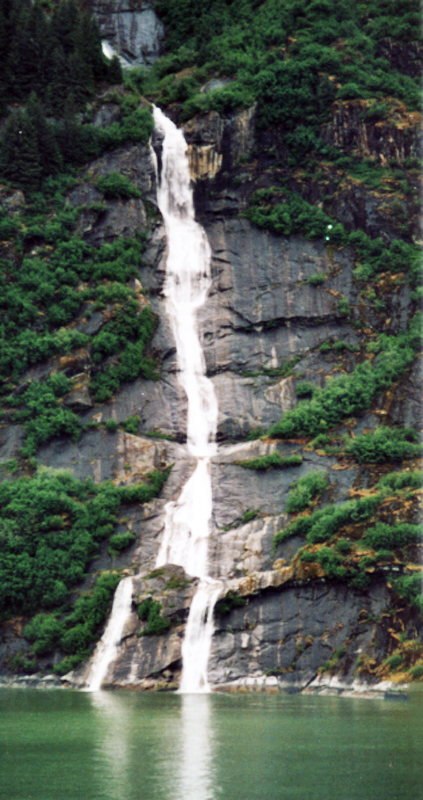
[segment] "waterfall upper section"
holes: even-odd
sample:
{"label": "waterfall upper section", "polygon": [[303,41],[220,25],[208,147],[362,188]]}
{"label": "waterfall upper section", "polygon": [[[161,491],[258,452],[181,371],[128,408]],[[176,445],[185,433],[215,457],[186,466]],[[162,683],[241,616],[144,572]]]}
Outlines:
{"label": "waterfall upper section", "polygon": [[211,284],[210,266],[211,250],[204,230],[195,220],[188,160],[186,156],[187,145],[182,132],[156,107],[154,114],[156,129],[163,135],[161,172],[158,193],[158,204],[165,223],[168,248],[165,285],[166,307],[176,344],[180,383],[186,393],[188,402],[187,445],[189,453],[197,459],[196,469],[184,487],[178,500],[166,504],[164,537],[157,558],[157,566],[172,563],[182,566],[187,573],[202,579],[198,592],[191,607],[183,650],[183,673],[181,687],[183,691],[208,691],[206,669],[211,642],[213,606],[218,597],[220,584],[207,577],[208,542],[212,505],[210,458],[216,451],[217,402],[212,382],[205,376],[205,362],[198,329],[197,310],[204,304]]}
{"label": "waterfall upper section", "polygon": [[214,454],[217,419],[217,403],[213,386],[205,374],[205,363],[199,337],[196,315],[198,310],[205,302],[211,283],[210,267],[211,251],[205,231],[195,220],[188,162],[186,155],[187,145],[182,132],[158,109],[154,110],[155,125],[163,135],[162,169],[158,189],[158,204],[166,225],[168,249],[164,292],[167,300],[167,309],[176,343],[179,367],[179,380],[187,395],[188,406],[187,438],[190,453],[200,459]]}
{"label": "waterfall upper section", "polygon": [[183,566],[186,572],[197,577],[205,577],[207,573],[207,543],[212,506],[210,470],[209,459],[216,451],[215,438],[217,419],[217,402],[212,382],[205,376],[205,363],[198,330],[197,311],[204,304],[211,283],[210,270],[211,251],[203,228],[195,221],[193,201],[186,150],[187,145],[182,132],[156,107],[154,114],[156,129],[163,134],[162,166],[158,192],[158,204],[165,222],[168,248],[165,285],[166,307],[176,344],[180,381],[188,399],[187,444],[189,453],[197,458],[197,466],[192,476],[185,486],[178,501],[167,505],[165,533],[157,561],[158,565],[173,563]]}

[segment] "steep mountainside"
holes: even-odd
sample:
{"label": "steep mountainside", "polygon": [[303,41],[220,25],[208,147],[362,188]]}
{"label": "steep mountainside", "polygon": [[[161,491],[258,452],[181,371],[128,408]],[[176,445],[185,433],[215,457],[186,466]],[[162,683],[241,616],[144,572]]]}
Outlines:
{"label": "steep mountainside", "polygon": [[[117,660],[107,678],[113,685],[174,688],[180,680],[182,637],[196,581],[172,564],[155,570],[166,501],[177,498],[195,463],[186,453],[186,399],[178,381],[175,347],[163,297],[166,248],[149,137],[160,161],[161,143],[153,128],[147,101],[156,101],[185,129],[197,217],[206,230],[212,250],[212,288],[199,316],[206,366],[218,397],[218,452],[212,463],[213,511],[209,549],[210,573],[225,583],[217,605],[209,675],[212,684],[237,688],[318,687],[330,681],[420,680],[423,675],[421,572],[421,421],[419,163],[418,75],[421,61],[413,3],[362,3],[355,10],[330,2],[180,2],[154,4],[166,27],[167,52],[146,75],[138,68],[112,89],[107,74],[87,109],[71,120],[83,154],[69,158],[59,135],[61,116],[46,119],[63,153],[53,176],[39,172],[28,187],[23,170],[10,174],[8,121],[3,133],[0,232],[3,313],[0,520],[1,663],[3,679],[52,670],[82,682],[88,656],[102,632],[116,584],[121,574],[134,574],[133,604]],[[142,12],[112,4],[95,6],[96,15]],[[33,125],[35,99],[18,111]]]}

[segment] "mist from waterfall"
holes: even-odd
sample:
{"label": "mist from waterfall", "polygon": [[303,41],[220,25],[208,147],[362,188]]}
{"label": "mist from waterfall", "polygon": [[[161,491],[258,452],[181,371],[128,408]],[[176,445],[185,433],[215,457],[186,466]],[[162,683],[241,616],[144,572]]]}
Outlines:
{"label": "mist from waterfall", "polygon": [[190,609],[182,651],[183,669],[180,691],[185,692],[208,691],[207,666],[213,630],[213,609],[222,585],[207,576],[208,540],[212,510],[212,498],[210,458],[216,451],[215,439],[218,409],[213,384],[205,375],[205,362],[198,331],[197,311],[205,302],[211,283],[210,267],[211,253],[205,231],[195,220],[193,201],[187,155],[187,145],[182,132],[156,107],[154,114],[156,130],[162,134],[162,165],[158,191],[158,205],[165,221],[168,249],[165,286],[166,306],[176,344],[180,383],[185,391],[188,403],[187,426],[187,450],[198,460],[194,472],[183,488],[178,500],[167,503],[165,510],[165,531],[156,562],[157,568],[169,562],[182,566],[187,573],[201,579]]}

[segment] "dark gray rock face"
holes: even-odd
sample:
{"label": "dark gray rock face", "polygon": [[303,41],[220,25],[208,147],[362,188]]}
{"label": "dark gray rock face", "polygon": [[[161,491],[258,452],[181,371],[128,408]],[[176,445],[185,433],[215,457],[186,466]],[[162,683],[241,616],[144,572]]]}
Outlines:
{"label": "dark gray rock face", "polygon": [[209,664],[210,678],[215,685],[232,682],[244,677],[257,678],[270,672],[280,675],[283,682],[303,688],[316,678],[319,667],[344,645],[348,647],[348,655],[344,662],[342,678],[347,682],[353,680],[358,655],[364,650],[368,651],[376,628],[372,623],[358,625],[357,620],[360,613],[365,611],[368,616],[376,616],[383,611],[388,600],[387,587],[375,586],[365,598],[361,593],[355,593],[341,585],[313,582],[313,584],[287,588],[278,592],[270,591],[256,597],[252,596],[244,607],[234,609],[228,614],[216,621],[212,652]]}
{"label": "dark gray rock face", "polygon": [[91,9],[98,21],[101,35],[130,66],[150,66],[161,54],[164,35],[164,25],[156,15],[152,2],[142,2],[136,5],[126,0],[91,0]]}

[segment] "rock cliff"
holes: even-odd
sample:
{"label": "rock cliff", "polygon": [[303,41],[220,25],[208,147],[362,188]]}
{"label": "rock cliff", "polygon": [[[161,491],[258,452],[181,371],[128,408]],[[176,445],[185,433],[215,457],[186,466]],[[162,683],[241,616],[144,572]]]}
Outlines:
{"label": "rock cliff", "polygon": [[[370,682],[384,676],[376,668],[400,632],[421,634],[422,624],[418,613],[402,611],[383,574],[373,575],[366,589],[354,588],[328,576],[318,564],[300,565],[297,555],[307,538],[299,533],[274,547],[274,537],[290,519],[285,507],[293,483],[318,470],[328,478],[321,506],[343,504],[352,496],[365,496],[389,467],[376,468],[309,445],[308,439],[255,439],[299,403],[295,387],[306,380],[321,388],[353,369],[371,338],[380,333],[405,331],[413,302],[408,285],[385,274],[378,289],[385,304],[381,313],[366,303],[362,284],[354,278],[355,250],[299,235],[283,236],[255,227],[244,214],[254,191],[271,186],[279,175],[283,158],[277,128],[256,138],[253,108],[227,117],[212,111],[185,126],[198,217],[206,229],[212,250],[212,288],[200,319],[207,371],[214,384],[219,405],[218,454],[213,460],[213,515],[209,557],[213,576],[224,580],[224,598],[218,603],[209,673],[213,685],[245,688],[318,686],[322,669],[351,683],[357,670]],[[110,402],[95,405],[83,379],[91,370],[90,357],[81,351],[71,370],[76,385],[65,402],[80,412],[82,422],[119,422],[134,414],[140,418],[139,434],[87,429],[77,443],[58,438],[38,450],[38,463],[55,468],[71,467],[76,477],[129,485],[152,470],[174,464],[159,499],[129,510],[129,526],[137,541],[118,558],[102,552],[95,568],[123,568],[136,573],[132,615],[125,629],[120,655],[107,679],[111,685],[174,688],[179,679],[184,625],[195,582],[172,565],[153,570],[163,528],[164,503],[177,497],[194,464],[184,452],[186,401],[177,380],[175,346],[164,309],[163,288],[166,241],[155,197],[155,178],[149,148],[134,144],[115,151],[90,164],[68,196],[69,205],[86,207],[77,223],[85,241],[97,245],[141,231],[147,233],[147,246],[138,279],[159,322],[151,346],[160,357],[161,373],[158,382],[140,378],[125,384]],[[376,191],[359,181],[353,189],[338,179],[332,195],[328,185],[337,171],[323,165],[327,173],[324,184],[291,174],[291,187],[318,202],[320,192],[328,212],[337,204],[338,219],[389,239],[394,237],[393,202],[401,202],[409,237],[417,238],[415,197],[398,200],[395,191],[387,194],[383,204]],[[386,125],[364,123],[358,116],[359,101],[337,105],[322,133],[327,142],[386,161],[395,157],[399,163],[415,153],[416,118],[401,111]],[[336,428],[335,438],[375,429],[381,419],[393,424],[414,425],[420,413],[420,371],[416,365],[359,413],[349,417]],[[142,194],[142,198],[108,200],[101,212],[90,209],[100,199],[92,179],[116,171],[127,175]],[[300,457],[297,464],[281,469],[246,469],[242,462],[274,454]],[[135,609],[149,598],[160,604],[165,632],[151,631]],[[15,457],[23,436],[19,425],[0,428],[2,462]],[[108,16],[104,34],[113,43],[119,39],[127,10],[124,4]],[[79,320],[79,330],[101,329],[105,311]],[[119,51],[149,61],[140,44],[126,39]],[[16,630],[8,629],[1,651],[6,662],[16,647]],[[50,372],[54,362],[28,371],[25,380]],[[407,520],[416,522],[419,497],[415,498]],[[271,145],[276,156],[270,165],[263,154]],[[395,509],[387,509],[385,520],[395,519]],[[84,673],[80,669],[72,679],[81,683]],[[151,7],[142,5],[138,14],[151,13]],[[94,7],[101,20],[106,7]],[[312,283],[315,275],[325,275],[323,282]]]}
{"label": "rock cliff", "polygon": [[122,0],[91,0],[88,4],[90,10],[96,18],[99,26],[101,35],[120,56],[126,66],[150,66],[161,54],[164,36],[164,25],[155,13],[152,2],[141,2],[136,4]]}

